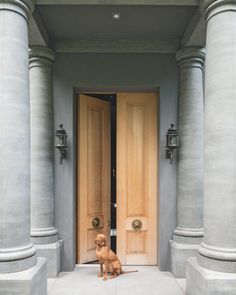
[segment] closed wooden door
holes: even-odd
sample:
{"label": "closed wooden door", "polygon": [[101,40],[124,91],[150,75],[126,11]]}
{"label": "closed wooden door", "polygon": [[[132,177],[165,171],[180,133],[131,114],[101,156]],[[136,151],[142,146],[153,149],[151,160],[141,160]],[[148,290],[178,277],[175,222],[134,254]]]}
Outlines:
{"label": "closed wooden door", "polygon": [[123,264],[153,265],[157,265],[157,94],[151,93],[119,93],[117,96],[117,253]]}
{"label": "closed wooden door", "polygon": [[93,98],[81,94],[79,100],[78,141],[78,204],[77,208],[78,214],[78,223],[77,228],[78,232],[77,263],[84,263],[96,260],[95,247],[94,239],[98,233],[104,233],[108,238],[109,243],[110,221],[110,103],[105,101]]}

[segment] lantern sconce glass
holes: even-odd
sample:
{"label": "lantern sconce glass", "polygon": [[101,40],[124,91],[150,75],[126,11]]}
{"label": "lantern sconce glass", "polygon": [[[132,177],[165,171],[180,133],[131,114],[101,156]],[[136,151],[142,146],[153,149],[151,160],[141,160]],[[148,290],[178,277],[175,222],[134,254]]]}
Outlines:
{"label": "lantern sconce glass", "polygon": [[169,125],[171,126],[168,130],[166,136],[166,159],[170,159],[170,164],[173,164],[173,157],[174,151],[179,145],[179,138],[177,129],[175,129],[174,124]]}
{"label": "lantern sconce glass", "polygon": [[66,159],[66,155],[67,151],[66,151],[68,147],[67,144],[67,138],[68,136],[64,128],[63,129],[63,124],[59,124],[59,128],[56,131],[55,135],[56,139],[59,142],[54,147],[58,149],[60,153],[60,162],[61,166],[62,164],[63,159]]}

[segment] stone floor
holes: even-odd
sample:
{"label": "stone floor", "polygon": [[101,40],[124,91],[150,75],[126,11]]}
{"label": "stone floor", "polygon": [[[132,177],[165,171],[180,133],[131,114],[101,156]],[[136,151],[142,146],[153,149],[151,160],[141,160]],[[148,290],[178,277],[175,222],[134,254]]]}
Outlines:
{"label": "stone floor", "polygon": [[104,281],[100,278],[97,277],[98,265],[81,265],[76,267],[74,271],[61,273],[59,277],[55,279],[48,279],[48,295],[95,295],[99,294],[104,295],[168,295],[185,295],[185,279],[175,279],[171,273],[167,272],[160,272],[158,268],[154,266],[130,266],[124,267],[124,270],[135,269],[139,270],[136,273],[124,274],[112,280]]}

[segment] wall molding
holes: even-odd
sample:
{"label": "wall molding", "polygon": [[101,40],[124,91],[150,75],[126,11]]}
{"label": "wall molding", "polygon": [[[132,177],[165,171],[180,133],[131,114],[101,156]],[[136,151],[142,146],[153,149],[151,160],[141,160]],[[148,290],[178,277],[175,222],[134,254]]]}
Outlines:
{"label": "wall molding", "polygon": [[204,16],[201,14],[200,10],[196,10],[189,24],[188,25],[186,30],[181,41],[182,47],[197,46],[203,47],[205,46],[206,38],[206,24]]}
{"label": "wall molding", "polygon": [[35,45],[44,46],[49,46],[50,42],[50,40],[49,35],[45,26],[39,14],[37,9],[35,9],[33,13],[33,14],[30,15],[29,22],[29,45],[31,46]]}
{"label": "wall molding", "polygon": [[37,0],[35,1],[37,5],[164,5],[183,6],[198,6],[199,4],[199,0]]}
{"label": "wall molding", "polygon": [[60,39],[52,40],[52,47],[56,52],[61,53],[170,53],[175,53],[180,47],[181,40],[177,39],[162,40],[154,39],[92,39],[70,40]]}

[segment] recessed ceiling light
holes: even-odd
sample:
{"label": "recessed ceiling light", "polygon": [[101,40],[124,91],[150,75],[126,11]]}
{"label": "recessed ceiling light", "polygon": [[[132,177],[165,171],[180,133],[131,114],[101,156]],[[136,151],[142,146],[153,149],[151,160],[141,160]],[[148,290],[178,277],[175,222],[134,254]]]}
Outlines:
{"label": "recessed ceiling light", "polygon": [[120,13],[113,13],[112,16],[114,20],[119,20],[120,18]]}

